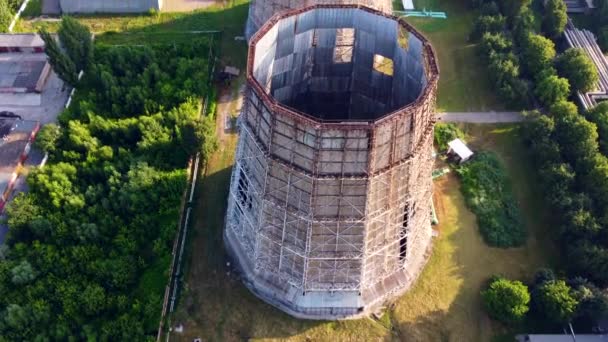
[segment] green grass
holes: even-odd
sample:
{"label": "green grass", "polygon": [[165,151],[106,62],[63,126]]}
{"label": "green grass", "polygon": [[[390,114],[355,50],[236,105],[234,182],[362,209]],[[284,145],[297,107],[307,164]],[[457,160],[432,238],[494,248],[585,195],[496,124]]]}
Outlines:
{"label": "green grass", "polygon": [[26,8],[22,14],[23,19],[24,18],[33,17],[37,17],[41,15],[42,11],[42,0],[30,0]]}
{"label": "green grass", "polygon": [[[214,5],[204,9],[188,13],[160,13],[156,15],[141,14],[137,15],[87,15],[77,16],[80,22],[89,27],[92,32],[96,34],[96,44],[147,44],[181,42],[191,41],[194,35],[208,34],[210,33],[194,33],[186,31],[206,31],[213,30],[221,31],[222,39],[223,61],[227,64],[243,67],[246,61],[247,47],[246,42],[233,40],[235,36],[242,36],[248,11],[248,0],[234,0],[234,6],[225,8],[220,5]],[[14,32],[35,32],[41,27],[45,27],[52,32],[58,29],[58,22],[20,20]]]}
{"label": "green grass", "polygon": [[478,57],[476,53],[476,45],[468,42],[468,37],[476,17],[475,13],[466,7],[465,0],[451,1],[437,0],[416,1],[417,9],[425,8],[447,13],[448,19],[407,18],[407,20],[422,32],[431,42],[438,56],[440,71],[440,76],[437,105],[439,111],[479,111],[502,110],[506,108],[497,97],[489,80],[486,66]]}
{"label": "green grass", "polygon": [[392,1],[393,5],[393,9],[396,10],[403,10],[402,0],[394,0]]}

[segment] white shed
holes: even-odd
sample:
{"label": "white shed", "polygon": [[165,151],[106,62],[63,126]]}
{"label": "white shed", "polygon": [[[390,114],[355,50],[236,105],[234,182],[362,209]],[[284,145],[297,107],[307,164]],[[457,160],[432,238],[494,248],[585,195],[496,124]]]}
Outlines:
{"label": "white shed", "polygon": [[457,157],[459,163],[464,163],[472,157],[474,153],[467,147],[463,141],[459,139],[456,139],[448,143],[449,148],[447,154]]}

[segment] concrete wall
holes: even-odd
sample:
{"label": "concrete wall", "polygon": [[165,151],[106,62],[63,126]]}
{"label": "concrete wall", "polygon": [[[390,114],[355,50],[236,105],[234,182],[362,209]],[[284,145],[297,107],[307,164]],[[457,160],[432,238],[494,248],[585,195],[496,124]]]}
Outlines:
{"label": "concrete wall", "polygon": [[157,10],[161,10],[163,0],[60,0],[61,9],[63,13],[134,13],[147,12],[152,8]]}

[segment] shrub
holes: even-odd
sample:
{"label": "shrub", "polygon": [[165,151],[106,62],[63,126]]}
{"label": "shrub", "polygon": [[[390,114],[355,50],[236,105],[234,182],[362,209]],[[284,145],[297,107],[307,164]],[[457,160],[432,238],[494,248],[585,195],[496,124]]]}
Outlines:
{"label": "shrub", "polygon": [[522,61],[524,62],[529,73],[536,75],[540,73],[550,65],[556,55],[555,44],[549,39],[537,34],[529,33],[526,38],[523,44],[523,57]]}
{"label": "shrub", "polygon": [[567,7],[563,0],[547,0],[545,7],[542,24],[543,31],[550,37],[557,37],[562,34],[564,30],[567,23]]}
{"label": "shrub", "polygon": [[542,313],[550,322],[561,324],[567,323],[574,315],[577,309],[578,301],[574,297],[571,288],[562,280],[555,280],[546,282],[534,291],[534,302],[539,313]]}
{"label": "shrub", "polygon": [[519,281],[513,281],[502,278],[496,278],[491,282],[486,290],[482,291],[482,296],[485,308],[491,317],[505,324],[511,324],[521,322],[529,310],[530,294],[526,285]]}
{"label": "shrub", "polygon": [[549,106],[557,102],[566,100],[570,92],[570,85],[567,79],[560,77],[556,75],[547,74],[545,77],[541,77],[537,83],[535,89],[535,93],[537,97],[544,106]]}
{"label": "shrub", "polygon": [[13,18],[13,11],[10,6],[7,0],[0,0],[0,31],[3,32],[7,32],[10,24]]}
{"label": "shrub", "polygon": [[494,153],[486,152],[481,152],[470,162],[459,167],[457,171],[462,180],[462,191],[468,206],[477,216],[480,232],[488,245],[498,247],[514,247],[522,245],[526,238],[526,232],[521,219],[520,213],[511,190],[511,186],[503,166]]}
{"label": "shrub", "polygon": [[567,50],[557,58],[556,64],[560,74],[567,78],[575,90],[586,92],[593,90],[599,80],[598,70],[588,56],[582,49],[576,48],[571,48]]}
{"label": "shrub", "polygon": [[58,140],[61,136],[62,132],[60,127],[53,123],[45,125],[38,134],[34,143],[35,146],[43,151],[51,153],[55,151],[56,145]]}
{"label": "shrub", "polygon": [[465,134],[455,125],[451,123],[437,123],[435,127],[434,137],[435,143],[439,151],[447,150],[449,142],[457,138],[464,138]]}
{"label": "shrub", "polygon": [[501,32],[504,28],[506,24],[506,18],[501,15],[494,15],[492,16],[488,15],[484,15],[477,18],[474,24],[473,32],[471,32],[470,39],[475,41],[481,38],[483,34],[488,32],[492,33],[496,33]]}

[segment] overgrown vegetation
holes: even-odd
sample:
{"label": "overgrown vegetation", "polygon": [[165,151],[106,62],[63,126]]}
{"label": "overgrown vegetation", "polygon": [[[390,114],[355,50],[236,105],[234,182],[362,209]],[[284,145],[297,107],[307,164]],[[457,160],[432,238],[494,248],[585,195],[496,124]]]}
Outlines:
{"label": "overgrown vegetation", "polygon": [[60,25],[58,32],[59,42],[44,28],[39,29],[39,34],[45,44],[45,51],[54,70],[61,79],[70,86],[76,86],[78,79],[78,74],[81,70],[85,70],[90,64],[93,58],[93,44],[91,34],[87,28],[75,19],[70,17],[64,17]]}
{"label": "overgrown vegetation", "polygon": [[529,310],[530,295],[527,287],[519,281],[513,281],[500,277],[496,277],[490,281],[488,288],[482,291],[482,295],[485,307],[491,317],[504,323],[509,324],[513,324],[521,322]]}
{"label": "overgrown vegetation", "polygon": [[586,330],[591,328],[591,323],[608,312],[608,294],[582,278],[565,279],[556,277],[551,269],[540,269],[536,274],[533,282],[526,284],[516,280],[509,280],[502,277],[494,277],[490,282],[487,288],[481,292],[486,309],[491,317],[499,321],[527,332],[525,327],[529,326],[536,330],[551,330],[573,321],[579,326]]}
{"label": "overgrown vegetation", "polygon": [[12,8],[13,0],[9,1],[10,0],[0,0],[0,32],[8,32],[8,29],[13,18],[14,12]]}
{"label": "overgrown vegetation", "polygon": [[503,166],[494,153],[488,152],[482,152],[477,154],[473,160],[459,167],[457,171],[461,178],[461,188],[467,204],[477,217],[480,231],[485,240],[490,246],[501,247],[512,247],[521,246],[526,241],[526,231],[521,219],[519,209],[512,194],[510,182]]}
{"label": "overgrown vegetation", "polygon": [[[51,156],[45,168],[33,171],[27,179],[31,191],[17,198],[7,209],[10,230],[0,266],[0,340],[94,340],[135,341],[148,339],[157,330],[172,243],[178,223],[180,203],[186,186],[186,166],[189,156],[198,150],[211,151],[215,145],[213,120],[201,116],[200,98],[208,91],[209,47],[213,42],[202,38],[186,44],[138,47],[103,47],[97,48],[78,87],[73,106],[59,117],[61,128],[52,126],[43,130],[40,144]],[[78,58],[86,55],[79,45],[65,44],[67,60],[81,62]]]}
{"label": "overgrown vegetation", "polygon": [[[598,126],[580,114],[576,105],[568,100],[571,90],[584,89],[589,87],[595,77],[584,70],[571,70],[589,63],[579,59],[576,52],[567,52],[560,56],[556,54],[554,42],[540,34],[533,20],[523,20],[530,11],[530,1],[519,2],[519,10],[509,15],[502,7],[501,11],[507,18],[507,23],[500,33],[504,41],[485,50],[487,55],[497,54],[504,45],[509,47],[508,54],[513,61],[521,60],[520,77],[532,87],[537,100],[545,107],[549,115],[543,115],[538,112],[531,113],[529,121],[524,125],[523,134],[539,173],[539,178],[554,216],[555,235],[560,243],[565,259],[565,266],[569,279],[580,277],[591,280],[598,286],[608,286],[608,232],[607,226],[608,200],[608,159],[601,151],[598,142]],[[555,19],[544,19],[543,32],[551,38],[556,38],[555,33],[562,32],[565,21],[561,19],[562,5],[556,3]],[[599,122],[600,132],[604,129],[603,113],[594,111],[587,116]],[[577,315],[557,314],[553,316],[555,324],[562,324]],[[590,325],[602,315],[596,315],[589,318]],[[548,28],[548,22],[559,23],[558,27]],[[571,89],[569,78],[573,83],[575,89]]]}
{"label": "overgrown vegetation", "polygon": [[598,39],[598,43],[604,52],[608,51],[608,0],[593,0],[597,8],[593,13],[591,23],[592,28],[595,32]]}
{"label": "overgrown vegetation", "polygon": [[587,54],[581,48],[569,48],[557,58],[556,65],[558,70],[570,83],[576,91],[586,92],[594,90],[599,80],[599,74],[597,69]]}
{"label": "overgrown vegetation", "polygon": [[457,138],[464,139],[465,135],[455,124],[449,123],[437,123],[435,126],[434,137],[435,145],[439,151],[443,151],[447,150],[449,142]]}
{"label": "overgrown vegetation", "polygon": [[[496,85],[498,92],[504,101],[515,104],[519,109],[531,107],[534,102],[533,95],[544,105],[549,105],[559,100],[567,98],[571,90],[567,80],[559,76],[556,70],[552,65],[556,55],[555,44],[550,40],[537,32],[538,21],[530,7],[532,0],[495,2],[490,0],[479,0],[475,2],[481,13],[476,22],[476,28],[473,32],[471,38],[479,41],[479,52],[482,58],[487,62],[492,80]],[[562,0],[549,0],[543,12],[542,23],[543,31],[552,37],[558,37],[562,33],[566,24],[565,6]],[[485,22],[499,22],[501,25],[486,25]]]}

